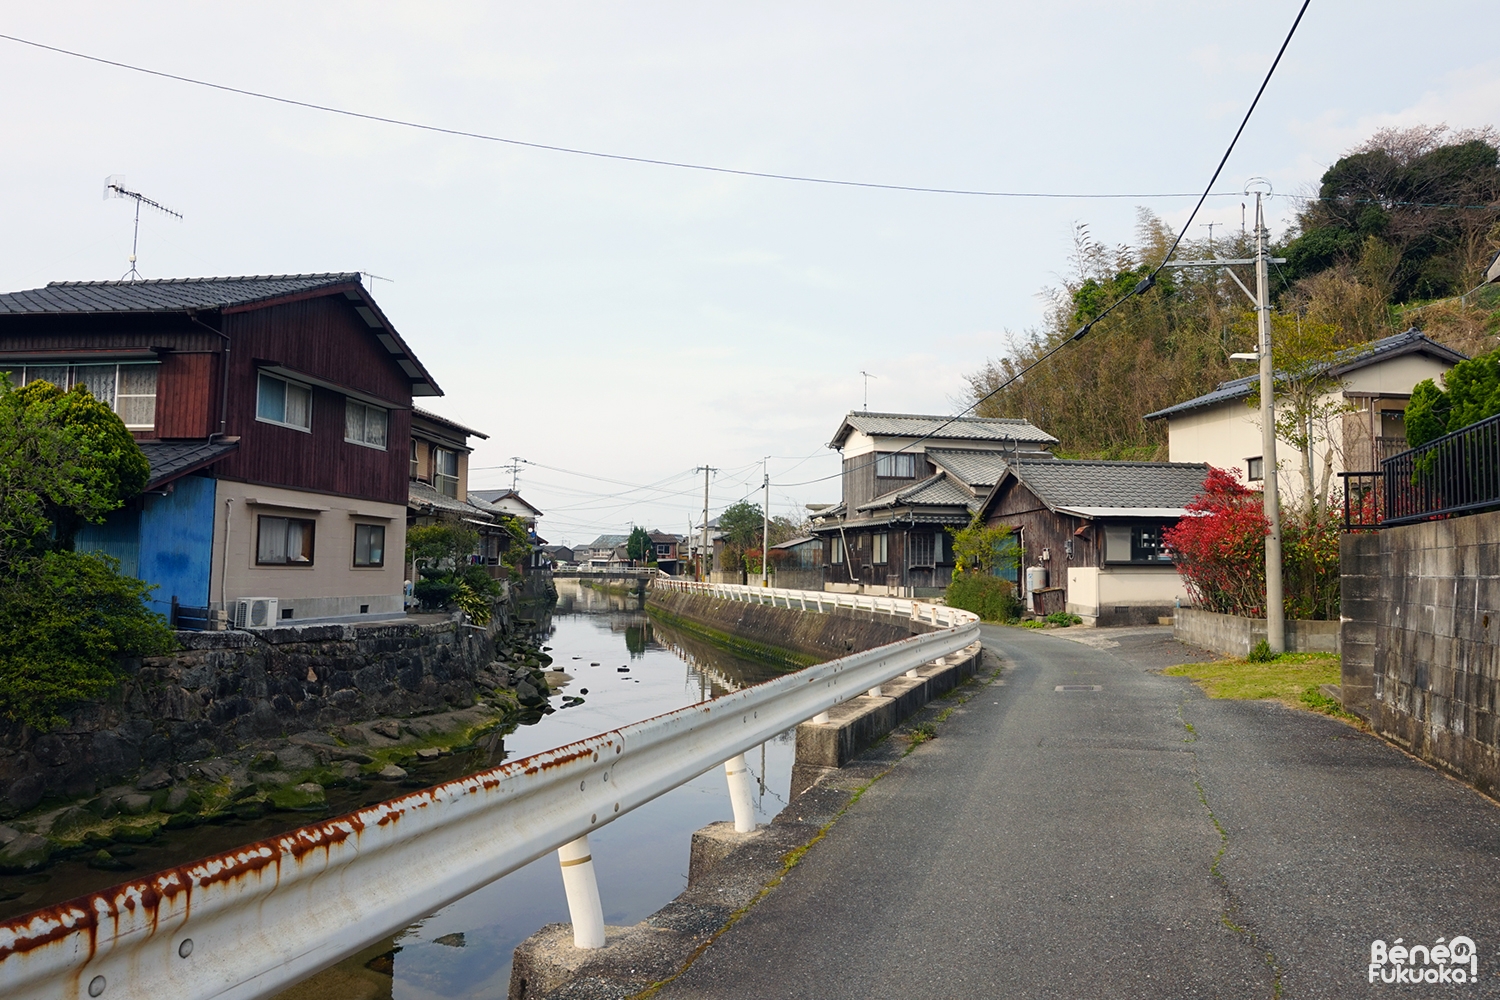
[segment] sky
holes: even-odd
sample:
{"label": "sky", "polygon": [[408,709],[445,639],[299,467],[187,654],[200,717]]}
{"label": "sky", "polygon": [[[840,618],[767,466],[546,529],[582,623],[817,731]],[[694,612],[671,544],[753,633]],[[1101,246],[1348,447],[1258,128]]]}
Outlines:
{"label": "sky", "polygon": [[[838,454],[825,446],[848,410],[870,410],[946,414],[967,405],[965,375],[1005,352],[1008,337],[1040,324],[1080,223],[1107,245],[1131,240],[1140,206],[1180,228],[1195,198],[1147,196],[1202,191],[1297,13],[1293,0],[1244,5],[1196,2],[1002,4],[772,3],[392,4],[4,3],[0,33],[156,70],[359,112],[537,143],[749,170],[904,185],[1129,198],[1002,198],[876,190],[726,175],[556,152],[362,121],[161,79],[0,40],[0,291],[123,276],[131,247],[131,204],[101,197],[110,174],[185,216],[142,213],[138,269],[147,277],[363,271],[376,299],[446,393],[421,405],[487,433],[471,459],[471,488],[510,486],[516,457],[521,493],[544,511],[541,534],[571,544],[636,525],[683,533],[701,514],[704,465],[713,467],[711,511],[759,493],[764,459],[773,513],[800,517],[804,504],[838,500]],[[1416,52],[1409,3],[1314,1],[1215,189],[1233,194],[1259,175],[1280,195],[1308,193],[1342,153],[1381,127],[1445,123],[1459,129],[1500,122],[1500,61],[1487,30],[1489,5],[1455,1],[1427,10],[1442,45]],[[1243,197],[1212,198],[1187,235],[1203,238],[1208,221],[1239,229]],[[1267,212],[1277,234],[1289,225],[1296,201],[1273,196]]]}

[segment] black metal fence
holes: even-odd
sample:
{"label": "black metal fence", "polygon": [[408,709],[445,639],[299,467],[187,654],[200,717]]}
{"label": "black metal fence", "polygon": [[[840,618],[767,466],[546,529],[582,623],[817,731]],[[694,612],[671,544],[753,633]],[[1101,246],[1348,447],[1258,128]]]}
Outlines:
{"label": "black metal fence", "polygon": [[1382,485],[1383,472],[1349,472],[1339,474],[1343,481],[1344,531],[1372,529],[1379,528],[1383,523],[1385,507],[1385,495]]}
{"label": "black metal fence", "polygon": [[[1382,523],[1386,525],[1407,524],[1438,517],[1470,513],[1500,507],[1500,414],[1478,422],[1382,461],[1383,498]],[[1346,488],[1346,524],[1349,519],[1348,492]],[[1346,478],[1346,487],[1354,481]]]}

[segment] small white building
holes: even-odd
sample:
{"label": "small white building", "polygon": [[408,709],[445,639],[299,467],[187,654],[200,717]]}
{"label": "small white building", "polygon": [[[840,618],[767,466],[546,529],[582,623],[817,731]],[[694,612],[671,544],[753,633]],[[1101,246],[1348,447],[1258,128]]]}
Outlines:
{"label": "small white building", "polygon": [[[1313,473],[1315,482],[1321,481],[1329,452],[1332,456],[1331,474],[1379,470],[1381,459],[1407,449],[1404,414],[1414,386],[1425,379],[1439,379],[1465,356],[1433,341],[1415,328],[1341,353],[1327,371],[1340,387],[1324,396],[1324,403],[1344,411],[1330,422],[1326,439],[1315,448]],[[1146,415],[1147,420],[1167,420],[1170,461],[1200,463],[1238,471],[1252,487],[1264,480],[1260,410],[1249,405],[1258,387],[1258,374],[1220,384],[1214,391]],[[1283,497],[1294,502],[1305,492],[1299,454],[1289,445],[1278,440],[1279,487]]]}

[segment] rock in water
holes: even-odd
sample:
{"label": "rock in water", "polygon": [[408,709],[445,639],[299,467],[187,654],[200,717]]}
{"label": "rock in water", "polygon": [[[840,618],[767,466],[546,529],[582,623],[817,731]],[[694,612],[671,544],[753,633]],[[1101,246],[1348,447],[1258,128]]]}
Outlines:
{"label": "rock in water", "polygon": [[407,777],[407,771],[395,764],[389,764],[377,773],[379,777],[386,780],[399,780]]}
{"label": "rock in water", "polygon": [[370,724],[370,730],[389,739],[396,740],[401,738],[400,724],[396,720],[384,719]]}
{"label": "rock in water", "polygon": [[0,849],[0,873],[13,874],[33,871],[46,865],[51,855],[51,845],[44,837],[34,834],[21,834]]}

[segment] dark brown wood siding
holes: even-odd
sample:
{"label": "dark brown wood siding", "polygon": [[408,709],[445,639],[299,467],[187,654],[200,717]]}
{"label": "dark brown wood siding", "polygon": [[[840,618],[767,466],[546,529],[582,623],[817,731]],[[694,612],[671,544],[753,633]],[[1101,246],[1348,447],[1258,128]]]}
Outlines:
{"label": "dark brown wood siding", "polygon": [[843,465],[842,497],[851,516],[856,516],[854,508],[879,496],[917,483],[933,474],[935,469],[923,455],[916,455],[916,476],[912,478],[892,478],[875,476],[876,460],[880,453],[869,453],[853,458],[844,458]]}
{"label": "dark brown wood siding", "polygon": [[[233,479],[404,504],[407,497],[411,397],[409,380],[342,293],[226,315],[223,326],[234,342],[230,371],[228,434],[240,436],[240,447],[217,466],[218,475]],[[313,390],[311,433],[255,420],[257,380],[261,367],[272,364],[360,391],[391,404],[385,451],[344,441],[345,400],[343,394],[317,386]]]}
{"label": "dark brown wood siding", "polygon": [[204,353],[170,353],[163,356],[158,376],[155,436],[159,438],[203,438],[218,431],[219,362],[221,355]]}

